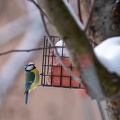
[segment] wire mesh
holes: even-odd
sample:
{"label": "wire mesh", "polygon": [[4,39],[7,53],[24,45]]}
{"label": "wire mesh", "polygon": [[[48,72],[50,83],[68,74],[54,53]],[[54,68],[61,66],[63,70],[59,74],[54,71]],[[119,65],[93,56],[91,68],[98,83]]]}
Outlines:
{"label": "wire mesh", "polygon": [[[43,46],[45,49],[43,51],[42,68],[41,83],[42,86],[55,87],[72,88],[82,88],[80,84],[75,80],[67,73],[59,62],[56,56],[53,48],[50,43],[49,44],[48,37],[46,36],[44,36],[44,46]],[[79,74],[72,65],[69,59],[69,57],[63,56],[63,52],[64,52],[63,50],[65,47],[63,42],[62,46],[59,46],[59,47],[62,51],[62,56],[61,54],[62,59],[67,67],[71,69],[73,73],[79,76],[80,76]],[[58,36],[51,36],[52,41],[54,44],[55,45],[59,40],[60,42],[60,37]]]}

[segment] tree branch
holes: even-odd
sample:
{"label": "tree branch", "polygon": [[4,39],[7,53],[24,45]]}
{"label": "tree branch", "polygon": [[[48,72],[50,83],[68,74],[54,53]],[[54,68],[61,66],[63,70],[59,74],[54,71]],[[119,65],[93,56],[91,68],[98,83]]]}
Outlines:
{"label": "tree branch", "polygon": [[[49,48],[50,47],[40,47],[40,48],[26,49],[18,50],[16,49],[10,50],[3,52],[0,53],[0,56],[12,53],[17,52],[31,52],[40,50],[49,49]],[[57,48],[61,48],[61,46],[56,46],[58,47],[54,46],[54,47],[51,46],[50,48]],[[64,48],[64,47],[63,46],[63,48]]]}
{"label": "tree branch", "polygon": [[[99,83],[100,82],[103,91],[105,96],[108,97],[112,96],[113,95],[118,92],[119,92],[120,80],[120,78],[109,73],[97,60],[94,54],[92,49],[89,44],[85,34],[78,26],[76,22],[69,12],[66,7],[61,0],[38,0],[38,3],[43,5],[46,11],[47,16],[49,17],[51,21],[56,27],[59,32],[62,36],[62,37],[65,42],[66,46],[70,53],[72,62],[77,69],[82,75],[82,79],[87,86],[90,86],[87,88],[91,88],[91,85],[95,92],[101,93],[99,94],[98,94],[100,98],[102,97],[102,93],[100,91]],[[97,82],[98,78],[97,76],[98,74],[99,78],[99,81],[98,81]],[[97,71],[97,75],[96,74],[95,68]],[[116,82],[114,82],[114,79],[116,79]],[[102,30],[103,32],[103,27]],[[88,2],[89,4],[89,1]]]}
{"label": "tree branch", "polygon": [[[91,61],[93,58],[93,61],[95,64],[100,80],[101,83],[103,88],[102,88],[107,97],[115,93],[119,90],[118,83],[120,86],[120,82],[116,83],[118,84],[113,84],[112,78],[113,80],[113,75],[112,75],[104,68],[102,66],[97,60],[92,50],[92,49],[89,44],[85,34],[83,31],[81,31],[75,21],[70,14],[66,7],[61,0],[57,0],[57,2],[54,0],[49,1],[49,0],[40,0],[39,2],[41,1],[41,4],[43,4],[45,9],[46,10],[49,17],[54,25],[55,25],[62,36],[70,53],[72,60],[72,61],[77,69],[82,73],[83,73],[83,70],[82,70],[80,61],[81,57],[80,55],[88,54],[86,55],[91,56]],[[112,86],[116,87],[115,88],[115,90],[111,90]]]}

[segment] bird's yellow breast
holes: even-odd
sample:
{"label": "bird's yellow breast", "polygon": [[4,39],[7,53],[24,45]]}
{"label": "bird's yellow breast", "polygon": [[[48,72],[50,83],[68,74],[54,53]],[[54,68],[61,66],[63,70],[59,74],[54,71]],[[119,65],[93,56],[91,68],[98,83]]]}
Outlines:
{"label": "bird's yellow breast", "polygon": [[37,69],[33,69],[33,70],[30,71],[33,72],[35,75],[35,79],[31,86],[29,90],[30,91],[34,89],[38,86],[39,82],[39,75],[40,77],[39,72]]}

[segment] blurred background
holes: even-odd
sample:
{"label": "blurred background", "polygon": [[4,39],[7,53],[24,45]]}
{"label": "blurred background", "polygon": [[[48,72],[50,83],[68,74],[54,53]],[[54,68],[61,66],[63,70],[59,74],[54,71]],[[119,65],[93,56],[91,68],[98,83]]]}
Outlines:
{"label": "blurred background", "polygon": [[[101,120],[100,114],[99,114],[97,106],[96,101],[91,101],[89,97],[84,94],[84,90],[73,89],[61,88],[43,87],[39,87],[35,90],[30,93],[29,97],[29,101],[27,105],[25,104],[24,87],[25,80],[24,71],[24,65],[28,62],[33,62],[41,73],[42,57],[42,51],[33,51],[35,52],[13,53],[0,56],[0,120],[57,120],[93,120],[93,119],[97,120]],[[30,2],[26,0],[0,0],[0,53],[8,50],[17,49],[28,49],[37,48],[42,46],[44,36],[46,35],[44,29],[39,13],[35,6]],[[56,31],[54,27],[47,22],[48,29],[50,30],[51,35],[60,35]],[[76,8],[77,3],[71,0],[71,3],[76,13],[77,13],[77,6]],[[87,113],[85,112],[87,109]]]}

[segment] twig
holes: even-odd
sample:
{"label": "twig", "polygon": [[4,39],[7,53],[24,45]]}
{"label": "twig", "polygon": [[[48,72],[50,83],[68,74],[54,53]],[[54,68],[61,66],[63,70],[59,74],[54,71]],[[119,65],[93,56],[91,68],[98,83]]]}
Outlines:
{"label": "twig", "polygon": [[54,48],[63,48],[64,46],[63,47],[59,46],[53,46],[55,47],[50,46],[52,47],[43,47],[30,49],[26,49],[18,50],[16,49],[10,50],[3,52],[0,53],[0,56],[8,54],[15,52],[29,52],[41,50],[45,49]]}
{"label": "twig", "polygon": [[93,0],[92,7],[88,20],[84,31],[85,31],[85,33],[88,28],[93,14],[95,4],[95,0]]}
{"label": "twig", "polygon": [[80,0],[78,0],[78,13],[80,21],[83,23],[81,11],[81,7]]}
{"label": "twig", "polygon": [[[54,48],[57,57],[58,57],[58,59],[62,66],[74,79],[77,80],[79,83],[83,83],[81,82],[81,79],[72,72],[68,67],[67,68],[57,51],[57,49]],[[45,30],[49,39],[48,39],[51,44],[54,47],[54,45],[50,36],[48,29],[47,29],[46,23],[45,23],[44,14],[41,12],[41,9],[39,9],[41,7],[36,2],[32,0],[31,2],[33,2],[37,8],[38,8],[41,14],[41,16],[43,21],[43,25],[44,25]],[[39,6],[39,7],[37,7],[37,6]],[[37,5],[37,6],[36,5]]]}
{"label": "twig", "polygon": [[35,5],[41,12],[48,20],[50,23],[51,23],[49,19],[46,14],[37,3],[33,0],[27,0],[29,1],[35,4]]}

